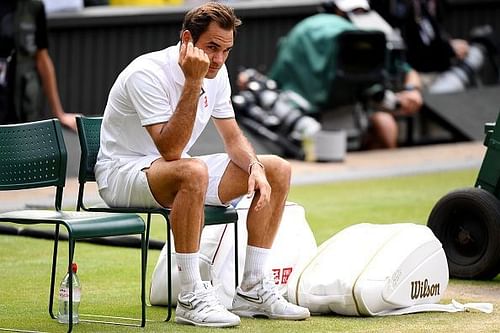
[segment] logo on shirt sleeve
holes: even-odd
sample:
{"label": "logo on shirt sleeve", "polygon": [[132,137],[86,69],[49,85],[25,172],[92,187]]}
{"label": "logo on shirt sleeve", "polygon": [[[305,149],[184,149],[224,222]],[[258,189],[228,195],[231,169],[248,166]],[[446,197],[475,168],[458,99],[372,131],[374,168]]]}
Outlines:
{"label": "logo on shirt sleeve", "polygon": [[203,98],[203,104],[204,108],[207,108],[208,106],[208,98],[203,87],[201,87],[200,96],[200,98]]}

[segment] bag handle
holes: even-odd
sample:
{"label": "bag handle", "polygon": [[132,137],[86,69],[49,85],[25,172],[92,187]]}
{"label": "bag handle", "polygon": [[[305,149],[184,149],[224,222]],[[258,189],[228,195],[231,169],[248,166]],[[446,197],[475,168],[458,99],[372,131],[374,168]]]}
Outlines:
{"label": "bag handle", "polygon": [[462,304],[452,299],[452,303],[448,304],[422,304],[394,310],[389,310],[380,312],[375,314],[375,316],[379,316],[398,315],[415,313],[422,312],[447,312],[451,313],[458,312],[468,312],[474,310],[489,314],[493,312],[493,304],[489,303],[468,303]]}

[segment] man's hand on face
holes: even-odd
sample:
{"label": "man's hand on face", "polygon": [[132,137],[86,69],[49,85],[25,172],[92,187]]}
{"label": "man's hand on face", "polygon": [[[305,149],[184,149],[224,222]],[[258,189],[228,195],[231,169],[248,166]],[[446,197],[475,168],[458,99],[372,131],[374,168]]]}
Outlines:
{"label": "man's hand on face", "polygon": [[179,57],[179,64],[185,76],[186,80],[201,81],[205,77],[207,73],[209,68],[210,62],[208,55],[201,49],[193,45],[192,39],[189,36],[189,39],[183,39],[181,46]]}

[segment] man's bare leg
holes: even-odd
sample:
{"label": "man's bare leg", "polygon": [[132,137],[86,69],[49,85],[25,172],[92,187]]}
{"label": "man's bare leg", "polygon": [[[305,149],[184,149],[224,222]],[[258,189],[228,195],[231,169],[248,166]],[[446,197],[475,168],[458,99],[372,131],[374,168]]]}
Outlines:
{"label": "man's bare leg", "polygon": [[[255,206],[260,196],[258,190],[255,194],[250,207],[247,218],[248,242],[244,272],[241,284],[242,289],[246,290],[252,287],[257,283],[261,281],[265,274],[264,270],[274,239],[279,227],[290,185],[291,169],[288,162],[276,156],[259,156],[260,161],[264,164],[265,168],[266,176],[271,187],[271,194],[270,203],[259,210],[255,210]],[[248,177],[248,173],[231,162],[228,167],[224,175],[219,188],[219,196],[223,202],[227,202],[236,197],[246,194],[248,189],[247,185]]]}
{"label": "man's bare leg", "polygon": [[[271,248],[281,220],[290,185],[291,169],[288,162],[276,156],[268,155],[263,155],[258,157],[265,167],[265,173],[272,190],[271,195],[270,204],[257,211],[254,209],[260,194],[256,192],[249,210],[247,220],[248,240],[248,244],[252,246],[266,248]],[[224,174],[219,187],[219,196],[222,202],[228,202],[233,199],[246,194],[248,189],[247,184],[249,174],[231,162]]]}
{"label": "man's bare leg", "polygon": [[373,149],[393,149],[397,147],[398,129],[397,123],[392,114],[387,112],[377,111],[371,115],[370,120],[372,124],[372,128],[371,128],[373,137],[368,144],[368,148]]}
{"label": "man's bare leg", "polygon": [[192,291],[202,282],[199,270],[199,246],[204,217],[204,204],[208,181],[208,173],[206,165],[202,161],[195,159],[184,159],[168,162],[162,159],[157,159],[147,170],[148,183],[155,198],[163,207],[171,207],[172,211],[170,216],[176,252],[176,259],[179,270],[179,276],[181,283],[181,290],[188,292]]}
{"label": "man's bare leg", "polygon": [[[277,156],[259,156],[259,160],[264,164],[266,177],[271,187],[270,203],[259,210],[254,209],[259,198],[259,192],[256,193],[249,210],[247,219],[248,241],[243,279],[236,291],[231,310],[238,315],[248,317],[267,317],[273,319],[300,320],[308,318],[310,314],[308,309],[291,303],[284,299],[276,288],[274,282],[266,279],[266,266],[271,248],[280,224],[290,184],[291,170],[289,163]],[[235,165],[230,163],[223,177],[219,191],[220,198],[225,202],[248,191],[247,186],[248,174]]]}
{"label": "man's bare leg", "polygon": [[216,327],[235,326],[240,324],[239,317],[231,313],[220,304],[215,294],[215,289],[210,286],[209,282],[202,282],[199,267],[199,251],[200,237],[204,219],[204,205],[208,182],[208,172],[206,164],[198,159],[183,159],[176,161],[166,162],[162,158],[153,163],[147,171],[149,185],[154,196],[161,205],[172,209],[170,217],[176,251],[176,258],[180,283],[180,292],[177,298],[176,319],[177,323]]}

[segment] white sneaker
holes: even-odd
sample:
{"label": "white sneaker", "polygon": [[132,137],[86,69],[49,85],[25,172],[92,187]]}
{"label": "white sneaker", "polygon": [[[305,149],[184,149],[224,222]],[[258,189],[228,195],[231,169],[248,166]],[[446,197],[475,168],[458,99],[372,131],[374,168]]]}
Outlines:
{"label": "white sneaker", "polygon": [[226,309],[219,301],[215,293],[215,289],[211,286],[209,282],[203,282],[203,284],[198,286],[193,292],[183,292],[178,296],[175,320],[177,323],[184,324],[189,324],[197,326],[218,327],[228,327],[240,325],[240,318]]}
{"label": "white sneaker", "polygon": [[303,320],[311,316],[308,309],[291,303],[284,299],[279,292],[275,284],[271,281],[265,279],[255,286],[250,291],[244,292],[239,286],[236,290],[236,293],[233,299],[232,306],[232,312],[243,317],[263,317],[271,319]]}

